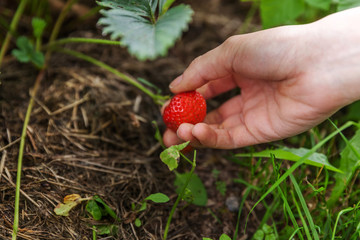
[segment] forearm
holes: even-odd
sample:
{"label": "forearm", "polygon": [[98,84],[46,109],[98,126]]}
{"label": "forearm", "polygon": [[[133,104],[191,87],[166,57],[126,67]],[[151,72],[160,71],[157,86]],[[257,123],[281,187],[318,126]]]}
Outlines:
{"label": "forearm", "polygon": [[352,9],[348,10],[331,15],[309,25],[312,34],[316,36],[314,43],[315,46],[309,46],[309,49],[313,49],[313,61],[308,62],[313,65],[313,70],[322,74],[320,77],[330,81],[335,91],[332,93],[340,99],[340,104],[343,106],[360,99],[360,30],[359,26],[360,22],[360,7]]}

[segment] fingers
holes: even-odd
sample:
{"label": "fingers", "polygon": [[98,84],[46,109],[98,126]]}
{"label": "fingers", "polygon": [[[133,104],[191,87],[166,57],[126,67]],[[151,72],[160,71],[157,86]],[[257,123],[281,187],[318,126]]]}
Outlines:
{"label": "fingers", "polygon": [[172,92],[176,93],[193,90],[197,89],[208,83],[212,81],[221,79],[226,80],[231,80],[231,72],[232,52],[225,50],[224,43],[216,48],[196,58],[189,66],[182,75],[175,79],[169,86]]}
{"label": "fingers", "polygon": [[247,146],[254,144],[261,143],[262,141],[256,138],[248,131],[244,125],[231,129],[222,129],[215,125],[209,125],[205,123],[200,123],[195,125],[187,124],[182,124],[177,131],[177,135],[184,141],[190,141],[192,146],[199,147],[207,147],[221,149],[232,149]]}

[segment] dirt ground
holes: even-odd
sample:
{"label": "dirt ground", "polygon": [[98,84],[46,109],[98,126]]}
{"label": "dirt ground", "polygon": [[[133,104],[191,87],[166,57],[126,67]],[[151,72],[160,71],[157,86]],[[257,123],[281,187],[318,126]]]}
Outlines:
{"label": "dirt ground", "polygon": [[[175,176],[158,158],[162,148],[154,137],[155,129],[151,121],[156,121],[163,132],[164,126],[158,106],[145,94],[102,69],[64,54],[54,53],[39,91],[27,131],[21,186],[19,239],[92,239],[92,225],[114,223],[110,218],[95,222],[86,213],[84,203],[71,210],[69,217],[56,216],[53,209],[66,195],[75,193],[85,197],[98,195],[112,208],[122,220],[116,224],[119,230],[117,236],[107,236],[99,239],[160,239],[172,206],[177,197],[173,183]],[[179,75],[194,58],[217,46],[228,37],[243,30],[244,20],[251,5],[237,1],[239,0],[188,1],[195,13],[189,29],[170,51],[168,56],[154,61],[141,62],[130,56],[126,50],[116,46],[81,44],[68,44],[68,48],[83,52],[102,61],[131,76],[144,78],[158,86],[165,94],[169,94],[168,85],[172,79]],[[247,169],[227,160],[233,152],[207,149],[200,149],[198,153],[196,173],[200,176],[208,192],[208,203],[205,208],[181,203],[172,221],[168,239],[200,239],[206,237],[217,239],[223,232],[232,235],[235,230],[238,213],[230,211],[225,203],[229,197],[234,196],[241,202],[244,186],[230,181],[240,175],[246,176]],[[0,125],[1,131],[0,146],[2,156],[0,170],[0,239],[11,239],[14,210],[15,188],[19,142],[24,118],[29,101],[29,90],[33,85],[38,72],[29,64],[21,64],[8,54],[1,70],[1,112]],[[71,24],[75,16],[65,21],[61,37],[80,37],[103,38],[96,24],[97,16],[82,24]],[[137,204],[149,195],[160,191],[171,197],[166,204],[149,204],[147,210],[137,215],[131,210],[131,204]],[[243,233],[245,217],[255,202],[247,200],[241,217],[239,239],[248,239],[259,222],[257,215],[261,213],[261,208],[250,217],[247,233]],[[216,190],[216,180],[212,173],[214,169],[220,171],[219,180],[228,183],[225,197]],[[223,97],[207,101],[210,109],[219,105]],[[260,28],[255,19],[245,30],[252,31]],[[20,22],[19,29],[28,33],[26,17]],[[80,6],[86,8],[94,5],[93,1],[80,1]],[[144,224],[137,228],[133,221],[139,216]],[[179,172],[189,171],[190,167],[184,164],[180,166]],[[0,7],[12,6],[4,1]]]}

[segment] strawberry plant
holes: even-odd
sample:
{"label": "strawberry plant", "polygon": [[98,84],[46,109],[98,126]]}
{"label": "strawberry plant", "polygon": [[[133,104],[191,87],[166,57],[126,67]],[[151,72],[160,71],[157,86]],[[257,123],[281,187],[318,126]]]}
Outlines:
{"label": "strawberry plant", "polygon": [[110,34],[111,39],[115,40],[121,38],[120,44],[128,48],[129,52],[141,60],[152,59],[166,55],[168,50],[181,35],[182,31],[186,29],[193,12],[188,5],[181,4],[175,7],[168,9],[175,0],[141,0],[137,1],[119,0],[101,0],[97,2],[100,6],[111,9],[100,11],[103,16],[98,23],[103,26],[103,34]]}

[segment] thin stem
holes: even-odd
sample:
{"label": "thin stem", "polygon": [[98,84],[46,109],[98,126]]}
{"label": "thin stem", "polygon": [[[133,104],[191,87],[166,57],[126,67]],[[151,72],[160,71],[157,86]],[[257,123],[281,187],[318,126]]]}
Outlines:
{"label": "thin stem", "polygon": [[30,118],[34,102],[34,98],[33,97],[40,85],[40,83],[44,75],[44,69],[42,69],[38,75],[34,85],[34,88],[32,92],[32,96],[29,102],[23,125],[23,126],[20,143],[18,158],[17,174],[16,183],[15,195],[14,214],[13,230],[12,239],[14,240],[18,237],[17,236],[19,221],[19,214],[20,192],[21,178],[22,166],[23,156],[25,143],[27,132],[27,128]]}
{"label": "thin stem", "polygon": [[[56,39],[60,31],[60,29],[65,18],[71,8],[71,6],[78,0],[68,0],[68,1],[63,9],[60,14],[55,24],[52,32],[49,39],[49,45],[51,45]],[[49,59],[51,55],[51,50],[48,50],[46,53],[45,57],[45,61],[46,63]]]}
{"label": "thin stem", "polygon": [[155,94],[134,79],[120,72],[114,68],[108,65],[103,62],[84,54],[79,52],[67,49],[61,49],[59,51],[67,54],[81,59],[87,61],[104,69],[114,74],[122,79],[128,83],[136,87],[142,91],[153,99],[155,103],[162,104],[166,97],[164,96],[159,95]]}
{"label": "thin stem", "polygon": [[52,48],[56,46],[65,44],[70,43],[92,43],[97,44],[116,45],[121,45],[121,43],[120,41],[116,41],[103,39],[98,39],[80,38],[63,38],[65,39],[60,39],[55,41],[50,44],[47,45],[46,48]]}
{"label": "thin stem", "polygon": [[196,151],[195,149],[192,165],[192,167],[183,187],[174,204],[169,215],[165,229],[163,239],[166,240],[167,238],[168,233],[171,221],[174,213],[180,201],[183,197],[185,193],[187,187],[189,183],[196,166]]}
{"label": "thin stem", "polygon": [[0,67],[1,67],[3,59],[7,50],[9,46],[10,41],[12,36],[12,33],[15,32],[17,25],[19,21],[24,10],[28,0],[21,0],[21,1],[17,9],[10,25],[10,28],[6,35],[0,51]]}
{"label": "thin stem", "polygon": [[[34,99],[40,86],[41,81],[42,81],[47,63],[51,55],[50,49],[45,54],[45,62],[44,66],[40,71],[36,79],[29,103],[24,121],[20,143],[18,158],[17,177],[15,194],[14,215],[13,229],[12,240],[16,240],[17,236],[19,221],[19,208],[20,196],[21,176],[23,156],[26,137],[27,129],[31,114],[34,103]],[[64,19],[70,8],[77,0],[68,0],[66,5],[60,14],[58,18],[50,38],[49,43],[53,42],[57,37]]]}

